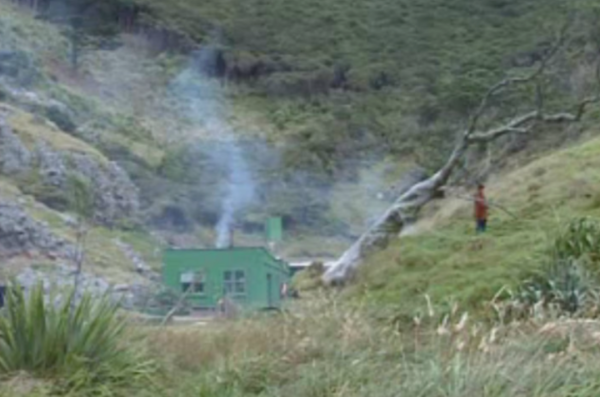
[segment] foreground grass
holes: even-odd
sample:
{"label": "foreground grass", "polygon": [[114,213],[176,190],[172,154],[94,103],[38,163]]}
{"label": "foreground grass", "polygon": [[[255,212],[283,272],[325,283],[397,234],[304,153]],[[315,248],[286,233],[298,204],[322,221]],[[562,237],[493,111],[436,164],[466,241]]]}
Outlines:
{"label": "foreground grass", "polygon": [[[534,320],[506,325],[487,326],[470,322],[467,315],[456,308],[441,322],[437,321],[438,314],[428,307],[428,314],[402,330],[374,320],[371,310],[342,305],[333,297],[321,297],[295,304],[286,313],[212,322],[204,326],[142,327],[138,347],[149,353],[137,354],[130,349],[135,346],[129,336],[130,324],[117,334],[102,338],[92,335],[85,339],[90,351],[95,351],[97,359],[90,361],[70,360],[55,369],[72,370],[71,374],[81,375],[81,369],[101,370],[100,374],[113,373],[109,378],[92,376],[86,379],[93,388],[57,388],[57,384],[65,386],[63,370],[52,371],[52,366],[33,367],[28,355],[43,332],[31,330],[20,334],[35,337],[10,354],[28,359],[14,371],[5,371],[0,384],[0,396],[140,396],[222,397],[251,396],[274,397],[288,395],[298,397],[362,396],[385,397],[391,396],[474,397],[526,396],[531,397],[593,397],[600,393],[600,351],[597,346],[600,322]],[[112,357],[139,358],[125,367],[115,366]],[[159,367],[151,372],[142,363],[155,361]],[[36,321],[43,317],[34,307],[29,318]],[[58,353],[54,357],[63,357],[48,343],[43,351]],[[7,340],[3,327],[0,340]],[[148,382],[140,382],[147,375]]]}
{"label": "foreground grass", "polygon": [[137,344],[128,330],[127,322],[118,313],[118,306],[107,299],[97,299],[85,294],[80,300],[66,290],[59,295],[54,294],[50,300],[45,298],[43,285],[37,285],[27,296],[18,288],[8,288],[6,295],[6,304],[0,317],[0,376],[9,381],[0,386],[0,392],[4,395],[127,395],[141,385],[147,386],[151,381],[153,363],[144,352],[143,345]]}
{"label": "foreground grass", "polygon": [[408,316],[425,292],[439,303],[449,296],[475,310],[483,310],[492,297],[504,286],[513,286],[541,266],[546,258],[551,241],[562,226],[572,218],[582,216],[600,217],[600,140],[596,139],[539,159],[524,167],[490,182],[488,186],[488,198],[508,209],[512,215],[492,207],[488,233],[482,237],[475,236],[472,218],[472,202],[452,197],[436,204],[415,228],[415,233],[401,238],[387,249],[373,256],[361,270],[357,282],[345,293],[354,297],[366,297],[376,305],[394,305],[398,311]]}
{"label": "foreground grass", "polygon": [[151,345],[166,365],[164,386],[166,396],[289,396],[304,397],[349,396],[426,396],[439,397],[548,396],[595,396],[600,392],[598,350],[590,347],[595,343],[587,322],[559,332],[560,326],[556,324],[548,325],[540,332],[540,324],[532,323],[486,329],[470,323],[458,312],[446,324],[438,327],[432,322],[405,333],[377,324],[363,310],[350,310],[338,306],[334,300],[322,301],[294,309],[294,314],[221,323],[205,327],[173,328],[151,333]]}

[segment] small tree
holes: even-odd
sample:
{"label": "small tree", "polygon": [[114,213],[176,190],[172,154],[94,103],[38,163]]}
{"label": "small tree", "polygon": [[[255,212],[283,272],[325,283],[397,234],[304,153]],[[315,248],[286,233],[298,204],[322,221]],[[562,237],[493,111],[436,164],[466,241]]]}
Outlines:
{"label": "small tree", "polygon": [[76,230],[75,251],[73,257],[73,262],[76,268],[74,287],[74,295],[77,293],[79,285],[83,264],[85,260],[85,250],[86,242],[89,230],[89,226],[93,217],[93,196],[91,187],[89,181],[78,175],[71,175],[68,181],[68,188],[70,204],[70,209],[77,215]]}
{"label": "small tree", "polygon": [[[374,251],[387,247],[390,241],[402,231],[408,220],[412,218],[427,204],[438,197],[442,196],[455,170],[459,168],[469,150],[480,145],[486,145],[504,136],[529,134],[541,125],[579,123],[591,105],[600,103],[600,50],[595,42],[594,82],[589,95],[580,97],[570,110],[548,111],[544,95],[548,79],[548,70],[552,62],[560,51],[564,50],[569,41],[566,36],[570,24],[566,24],[560,32],[554,44],[545,51],[545,55],[531,71],[508,76],[489,88],[467,122],[465,129],[459,132],[453,149],[442,166],[429,178],[414,185],[397,199],[393,205],[330,267],[323,277],[324,282],[344,284],[363,262],[366,256]],[[519,89],[532,93],[530,109],[514,115],[507,120],[489,115],[502,94],[518,92]]]}
{"label": "small tree", "polygon": [[49,20],[63,25],[63,33],[70,44],[70,60],[71,66],[75,71],[79,68],[80,60],[82,53],[87,50],[101,47],[107,43],[113,42],[119,33],[118,20],[119,8],[117,2],[110,0],[65,0],[63,1],[50,1],[44,13],[44,17]]}

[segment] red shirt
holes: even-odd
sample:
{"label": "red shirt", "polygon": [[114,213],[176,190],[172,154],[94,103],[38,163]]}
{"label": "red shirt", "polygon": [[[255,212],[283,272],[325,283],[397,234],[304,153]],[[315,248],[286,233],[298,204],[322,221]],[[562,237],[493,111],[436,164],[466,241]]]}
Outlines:
{"label": "red shirt", "polygon": [[475,218],[479,220],[486,220],[488,215],[488,207],[483,191],[479,190],[475,196]]}

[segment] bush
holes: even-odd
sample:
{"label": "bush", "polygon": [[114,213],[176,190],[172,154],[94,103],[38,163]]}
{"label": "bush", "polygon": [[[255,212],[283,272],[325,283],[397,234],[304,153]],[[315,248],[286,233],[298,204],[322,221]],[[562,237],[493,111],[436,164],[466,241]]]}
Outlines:
{"label": "bush", "polygon": [[520,299],[529,306],[533,306],[537,304],[550,305],[558,308],[560,312],[574,314],[597,305],[600,301],[600,289],[595,278],[579,260],[571,259],[554,259],[540,274],[524,284],[521,290]]}
{"label": "bush", "polygon": [[69,208],[69,198],[67,193],[64,189],[45,183],[37,170],[33,169],[26,172],[18,176],[16,180],[17,185],[24,194],[33,196],[36,200],[57,211],[67,211]]}
{"label": "bush", "polygon": [[63,302],[58,304],[48,304],[45,300],[43,287],[41,284],[31,290],[28,297],[18,288],[13,285],[7,289],[6,305],[0,318],[0,373],[11,374],[26,372],[36,377],[57,379],[56,385],[62,392],[95,394],[109,391],[113,395],[119,395],[118,390],[130,388],[148,381],[151,374],[152,363],[134,350],[134,346],[129,339],[125,322],[117,313],[118,307],[107,298],[95,300],[86,293],[78,303],[73,302],[73,293],[63,297]]}
{"label": "bush", "polygon": [[557,237],[551,249],[550,259],[540,272],[524,283],[519,291],[517,299],[529,307],[537,305],[556,307],[561,313],[567,313],[571,315],[587,310],[595,310],[600,304],[600,285],[597,272],[600,258],[600,222],[590,218],[578,218],[571,221]]}
{"label": "bush", "polygon": [[555,241],[554,248],[554,254],[559,260],[572,258],[585,260],[594,263],[600,261],[600,221],[591,218],[585,217],[572,220]]}

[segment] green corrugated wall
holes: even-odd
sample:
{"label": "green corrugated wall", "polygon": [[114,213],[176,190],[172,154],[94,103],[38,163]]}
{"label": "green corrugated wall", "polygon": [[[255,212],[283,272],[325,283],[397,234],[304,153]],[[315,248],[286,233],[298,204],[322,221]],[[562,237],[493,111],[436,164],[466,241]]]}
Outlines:
{"label": "green corrugated wall", "polygon": [[214,308],[223,296],[224,284],[224,271],[244,270],[246,279],[246,294],[242,296],[228,296],[241,306],[248,309],[264,308],[269,306],[269,290],[267,280],[270,273],[272,278],[271,295],[271,305],[275,307],[281,307],[280,290],[281,284],[289,281],[289,269],[286,263],[277,260],[267,251],[262,248],[232,248],[230,249],[187,250],[165,250],[163,258],[163,281],[165,285],[177,291],[182,292],[180,278],[181,274],[190,271],[203,273],[205,277],[205,292],[201,294],[191,294],[188,299],[195,307],[206,308]]}

